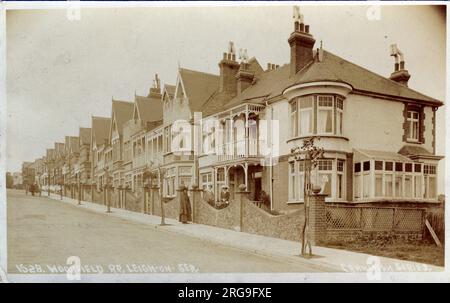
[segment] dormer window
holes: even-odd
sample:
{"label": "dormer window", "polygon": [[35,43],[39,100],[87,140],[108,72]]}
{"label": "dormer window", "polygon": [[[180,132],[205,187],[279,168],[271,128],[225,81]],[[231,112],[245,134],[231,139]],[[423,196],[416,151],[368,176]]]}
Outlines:
{"label": "dormer window", "polygon": [[419,140],[419,118],[420,114],[418,111],[414,111],[410,110],[412,111],[408,111],[407,119],[408,129],[407,136],[407,140],[413,142],[418,142]]}

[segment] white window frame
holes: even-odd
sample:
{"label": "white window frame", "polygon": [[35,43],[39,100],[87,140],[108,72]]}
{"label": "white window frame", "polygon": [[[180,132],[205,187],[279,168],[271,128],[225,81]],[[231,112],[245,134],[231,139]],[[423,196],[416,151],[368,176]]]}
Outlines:
{"label": "white window frame", "polygon": [[[407,137],[407,141],[414,142],[418,142],[419,140],[419,130],[420,112],[416,110],[408,110],[407,114],[408,132]],[[414,114],[417,114],[417,118],[414,117]],[[415,131],[415,135],[417,136],[414,136],[414,129]]]}
{"label": "white window frame", "polygon": [[[335,133],[334,130],[335,116],[334,118],[335,113],[334,108],[334,96],[330,95],[317,95],[317,99],[316,122],[317,135],[332,135]],[[331,111],[331,131],[329,132],[325,131],[321,132],[320,128],[321,122],[320,124],[321,121],[319,113],[321,111]],[[331,105],[320,105],[321,101],[331,102]],[[320,100],[322,99],[329,99],[327,100]]]}
{"label": "white window frame", "polygon": [[[298,114],[297,121],[298,130],[297,133],[301,136],[309,136],[313,134],[314,132],[315,119],[314,114],[314,104],[316,101],[316,99],[314,95],[307,95],[309,96],[305,96],[297,98],[297,110]],[[302,123],[301,119],[303,111],[304,112],[309,112],[310,114],[310,132],[308,133],[304,133],[303,134],[301,125]],[[302,101],[307,99],[310,99],[311,103],[311,107],[302,108],[300,104]]]}

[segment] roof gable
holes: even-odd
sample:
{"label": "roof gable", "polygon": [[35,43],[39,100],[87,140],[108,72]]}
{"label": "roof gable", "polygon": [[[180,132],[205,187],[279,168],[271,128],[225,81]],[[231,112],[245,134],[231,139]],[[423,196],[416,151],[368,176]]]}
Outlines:
{"label": "roof gable", "polygon": [[[196,71],[180,68],[179,73],[179,79],[181,80],[182,86],[186,95],[188,99],[191,111],[201,111],[204,103],[218,90],[219,86],[219,76],[202,72]],[[176,95],[178,94],[178,88],[177,86]]]}

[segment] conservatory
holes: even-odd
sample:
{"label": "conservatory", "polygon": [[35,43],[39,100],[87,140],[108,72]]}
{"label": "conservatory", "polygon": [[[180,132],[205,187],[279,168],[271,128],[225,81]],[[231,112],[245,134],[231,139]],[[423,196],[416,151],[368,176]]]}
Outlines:
{"label": "conservatory", "polygon": [[437,201],[437,160],[430,160],[414,161],[407,157],[394,152],[390,152],[367,150],[355,149],[354,153],[353,174],[353,192],[355,201],[394,200],[420,200]]}

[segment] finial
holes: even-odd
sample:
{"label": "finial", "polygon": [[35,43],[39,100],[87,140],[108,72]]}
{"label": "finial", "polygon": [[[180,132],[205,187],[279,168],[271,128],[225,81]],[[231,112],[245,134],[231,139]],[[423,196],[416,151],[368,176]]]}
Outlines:
{"label": "finial", "polygon": [[233,54],[235,54],[235,49],[233,41],[229,41],[229,44],[228,53]]}
{"label": "finial", "polygon": [[248,62],[248,60],[247,49],[242,49],[242,47],[239,51],[239,58],[241,61],[241,63],[247,64]]}
{"label": "finial", "polygon": [[300,23],[304,23],[304,17],[302,13],[301,15],[300,8],[300,7],[296,5],[297,6],[293,6],[293,17],[295,20],[295,21]]}

